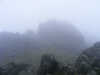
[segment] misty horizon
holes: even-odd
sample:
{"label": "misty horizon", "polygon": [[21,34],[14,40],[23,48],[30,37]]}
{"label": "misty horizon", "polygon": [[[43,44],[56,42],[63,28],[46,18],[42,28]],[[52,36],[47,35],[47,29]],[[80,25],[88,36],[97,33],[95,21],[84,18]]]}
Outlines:
{"label": "misty horizon", "polygon": [[43,1],[37,0],[39,1],[32,0],[26,1],[28,0],[14,0],[16,1],[10,0],[1,0],[0,3],[0,31],[17,32],[23,33],[24,32],[27,30],[32,30],[36,31],[38,27],[38,25],[49,20],[55,19],[71,23],[79,29],[79,30],[83,35],[88,42],[89,43],[94,43],[98,41],[99,41],[100,35],[99,36],[100,30],[99,31],[100,25],[99,27],[100,23],[99,20],[100,18],[100,13],[99,9],[100,9],[99,5],[100,1],[98,0],[87,0],[82,1],[78,0],[73,1],[75,0],[66,1],[68,0],[57,0],[53,1],[53,0],[48,1],[44,0]]}
{"label": "misty horizon", "polygon": [[100,0],[0,0],[0,75],[100,75],[100,20]]}

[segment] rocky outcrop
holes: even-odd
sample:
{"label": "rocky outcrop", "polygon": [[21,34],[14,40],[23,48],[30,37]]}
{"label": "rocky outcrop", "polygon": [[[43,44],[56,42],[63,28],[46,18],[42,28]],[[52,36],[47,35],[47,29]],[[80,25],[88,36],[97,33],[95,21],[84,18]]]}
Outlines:
{"label": "rocky outcrop", "polygon": [[58,71],[59,68],[58,63],[54,56],[49,54],[46,54],[42,56],[39,69],[38,71],[38,75],[42,75],[53,74]]}
{"label": "rocky outcrop", "polygon": [[55,56],[50,54],[46,54],[42,56],[39,68],[37,72],[37,75],[49,75],[47,74],[54,75],[74,75],[75,73],[75,72],[72,66],[70,65],[66,65],[62,64],[58,61],[57,60],[56,58],[55,60]]}
{"label": "rocky outcrop", "polygon": [[88,75],[86,74],[92,75],[91,73],[94,73],[93,75],[97,74],[95,75],[100,75],[100,42],[97,43],[93,46],[92,47],[87,49],[83,52],[82,52],[78,58],[77,59],[75,65],[76,68],[78,73],[82,75]]}
{"label": "rocky outcrop", "polygon": [[[44,54],[41,58],[40,64],[38,68],[38,70],[34,70],[34,66],[33,68],[32,65],[30,69],[28,64],[21,64],[11,63],[6,65],[6,67],[0,67],[0,75],[19,75],[20,72],[22,71],[26,71],[26,70],[30,71],[32,70],[31,75],[32,75],[32,74],[37,75],[50,75],[48,74],[53,75],[100,75],[100,42],[97,43],[93,45],[95,46],[93,46],[83,51],[76,60],[74,64],[69,64],[65,65],[61,63],[60,64],[60,60],[59,62],[54,55],[50,54]],[[26,75],[25,74],[21,74],[22,75],[24,75]],[[30,75],[30,74],[26,74],[27,75]],[[37,72],[34,72],[35,71]]]}

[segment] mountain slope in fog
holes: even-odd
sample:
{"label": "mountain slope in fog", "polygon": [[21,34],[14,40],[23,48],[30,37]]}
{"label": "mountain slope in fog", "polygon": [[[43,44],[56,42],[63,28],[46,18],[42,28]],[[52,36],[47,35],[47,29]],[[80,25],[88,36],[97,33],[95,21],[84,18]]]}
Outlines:
{"label": "mountain slope in fog", "polygon": [[15,60],[16,57],[20,58],[25,56],[28,57],[30,53],[30,57],[31,55],[31,51],[35,49],[36,49],[37,45],[36,46],[35,35],[32,31],[27,31],[26,33],[22,34],[18,33],[6,32],[0,32],[0,63],[3,61],[8,62],[14,60]]}
{"label": "mountain slope in fog", "polygon": [[[32,62],[37,62],[38,58],[41,56],[41,54],[49,52],[47,53],[53,53],[59,56],[61,56],[61,58],[58,58],[67,61],[67,58],[69,59],[70,56],[75,56],[72,54],[75,54],[82,50],[84,47],[85,49],[86,42],[85,44],[84,38],[80,32],[71,24],[69,24],[65,22],[53,20],[52,21],[48,21],[39,25],[39,28],[37,34],[36,34],[32,31],[30,30],[22,34],[18,33],[6,32],[0,32],[0,53],[1,53],[0,57],[1,61],[6,62],[13,61],[17,61],[17,58],[19,62],[22,61],[30,62],[34,63]],[[65,57],[66,57],[66,58],[62,58]],[[35,57],[39,57],[37,58]]]}
{"label": "mountain slope in fog", "polygon": [[53,47],[57,49],[61,49],[59,50],[65,49],[67,51],[78,51],[83,48],[84,48],[86,44],[85,43],[84,37],[82,35],[78,30],[79,29],[77,29],[71,24],[64,22],[55,20],[52,20],[48,21],[39,25],[39,29],[38,33],[41,45],[45,47],[49,47],[48,48],[52,47],[53,49]]}

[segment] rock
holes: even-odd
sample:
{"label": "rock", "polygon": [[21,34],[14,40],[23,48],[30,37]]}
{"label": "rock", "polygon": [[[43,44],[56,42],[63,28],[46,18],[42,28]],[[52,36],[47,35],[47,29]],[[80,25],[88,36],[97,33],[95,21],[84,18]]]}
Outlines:
{"label": "rock", "polygon": [[56,72],[57,72],[58,68],[58,63],[54,56],[50,54],[44,54],[41,58],[40,66],[38,71],[38,75],[42,75],[53,74]]}
{"label": "rock", "polygon": [[97,73],[96,75],[100,75],[100,42],[97,43],[93,46],[87,49],[80,54],[80,55],[77,59],[75,65],[76,68],[78,73],[84,75],[86,75],[92,72],[93,71]]}
{"label": "rock", "polygon": [[74,75],[75,73],[74,69],[73,69],[72,65],[68,65],[70,64],[66,65],[62,64],[58,61],[56,59],[54,56],[55,55],[48,54],[46,54],[42,56],[41,59],[40,66],[38,70],[37,75],[50,75],[48,74],[53,75]]}

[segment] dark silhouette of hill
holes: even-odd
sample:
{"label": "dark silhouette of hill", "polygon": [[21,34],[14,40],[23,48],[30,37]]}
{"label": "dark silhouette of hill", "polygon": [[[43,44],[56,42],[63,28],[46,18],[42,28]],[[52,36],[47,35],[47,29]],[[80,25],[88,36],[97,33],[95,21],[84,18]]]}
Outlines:
{"label": "dark silhouette of hill", "polygon": [[[0,32],[0,63],[13,61],[17,61],[22,62],[20,61],[33,62],[31,61],[36,62],[40,59],[37,59],[42,55],[40,54],[47,53],[53,53],[58,55],[59,56],[63,56],[61,57],[63,58],[58,58],[61,59],[65,59],[66,56],[66,59],[70,57],[70,56],[74,56],[73,54],[79,53],[84,47],[85,49],[86,44],[84,40],[84,38],[80,32],[79,32],[77,28],[76,28],[71,24],[69,24],[65,22],[53,20],[49,20],[51,21],[48,21],[39,25],[39,28],[36,35],[33,31],[29,30],[26,32],[22,34],[18,33],[8,32]],[[64,56],[64,58],[63,57]]]}
{"label": "dark silhouette of hill", "polygon": [[84,47],[85,49],[86,44],[84,38],[78,29],[76,28],[71,24],[61,21],[53,20],[49,20],[51,21],[48,21],[39,25],[38,36],[39,34],[39,40],[42,47],[46,47],[49,48],[51,47],[59,50],[61,51],[65,50],[63,51],[67,50],[65,51],[69,51],[73,52],[71,51],[75,52],[83,49]]}
{"label": "dark silhouette of hill", "polygon": [[[37,48],[37,44],[35,39],[35,35],[33,31],[27,31],[26,33],[22,34],[18,33],[6,32],[0,32],[0,63],[13,61],[16,60],[17,60],[17,58],[21,59],[23,61],[24,59],[28,59],[23,57],[31,57],[32,54],[30,53]],[[24,58],[21,58],[22,57]]]}

